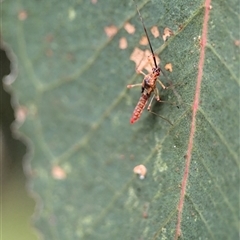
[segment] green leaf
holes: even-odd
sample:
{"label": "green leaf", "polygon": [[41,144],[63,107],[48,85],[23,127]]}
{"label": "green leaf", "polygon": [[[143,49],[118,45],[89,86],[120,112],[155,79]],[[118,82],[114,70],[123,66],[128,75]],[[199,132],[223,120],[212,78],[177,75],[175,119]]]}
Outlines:
{"label": "green leaf", "polygon": [[[184,176],[185,162],[192,121],[192,108],[195,91],[201,45],[199,38],[202,33],[204,10],[203,3],[198,1],[137,1],[154,49],[160,55],[162,68],[169,61],[173,66],[173,72],[167,74],[174,84],[174,92],[171,88],[160,91],[161,99],[174,103],[182,101],[178,109],[175,104],[161,103],[154,103],[153,111],[169,119],[173,125],[156,116],[145,111],[138,122],[132,125],[128,122],[140,95],[140,89],[126,90],[127,83],[141,82],[142,77],[135,75],[135,64],[129,59],[134,48],[149,49],[149,46],[142,46],[138,43],[144,32],[133,1],[99,1],[95,4],[90,1],[41,1],[19,0],[3,2],[3,39],[12,63],[12,75],[6,79],[6,86],[11,90],[17,115],[21,113],[23,124],[18,130],[15,123],[15,130],[28,140],[29,150],[28,159],[24,166],[29,176],[30,191],[37,197],[38,207],[35,214],[34,225],[46,239],[173,239],[176,231],[181,185]],[[181,223],[181,239],[237,239],[239,222],[239,109],[239,19],[238,2],[234,0],[226,1],[221,0],[213,3],[208,24],[208,43],[206,49],[200,100],[200,106],[196,119],[196,130],[193,145],[192,155]],[[166,26],[176,33],[165,43],[159,38],[154,38],[149,31],[153,25],[157,25],[162,33]],[[131,170],[141,163],[147,167],[147,177],[141,181]],[[117,27],[117,34],[110,38],[105,33],[104,28],[112,25]],[[129,34],[124,28],[125,22],[130,22],[136,29],[135,34]],[[127,39],[128,46],[124,50],[119,48],[119,41],[123,36]],[[166,77],[160,77],[167,86],[168,82]],[[16,63],[18,71],[16,80],[10,84],[16,75]]]}

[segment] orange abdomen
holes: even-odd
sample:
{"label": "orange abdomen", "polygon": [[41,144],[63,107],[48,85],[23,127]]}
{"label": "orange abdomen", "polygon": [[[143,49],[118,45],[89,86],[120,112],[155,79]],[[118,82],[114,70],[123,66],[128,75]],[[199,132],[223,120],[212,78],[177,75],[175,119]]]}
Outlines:
{"label": "orange abdomen", "polygon": [[140,117],[147,103],[148,97],[147,95],[143,94],[142,94],[139,100],[137,105],[134,110],[132,115],[130,121],[131,124],[135,123]]}

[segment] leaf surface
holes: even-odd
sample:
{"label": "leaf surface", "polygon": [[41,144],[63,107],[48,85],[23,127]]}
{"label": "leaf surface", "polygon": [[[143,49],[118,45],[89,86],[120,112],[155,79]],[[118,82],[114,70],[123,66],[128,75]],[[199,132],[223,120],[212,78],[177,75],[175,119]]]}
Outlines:
{"label": "leaf surface", "polygon": [[[99,1],[95,4],[90,1],[19,1],[3,3],[3,41],[8,43],[16,57],[11,56],[13,72],[17,62],[18,76],[10,88],[14,97],[16,110],[22,110],[27,115],[23,125],[17,130],[29,140],[30,153],[25,164],[28,173],[31,189],[38,197],[38,206],[33,223],[46,239],[173,239],[175,235],[181,184],[184,175],[185,159],[190,133],[192,107],[195,91],[201,42],[199,38],[202,32],[204,11],[203,3],[198,1],[146,1],[137,3],[148,30],[153,48],[160,57],[162,66],[170,62],[173,66],[173,72],[167,74],[174,84],[174,92],[171,88],[160,91],[161,99],[173,103],[182,101],[178,109],[175,104],[161,103],[154,104],[153,111],[169,119],[173,126],[156,116],[145,111],[138,122],[133,125],[129,124],[130,117],[140,95],[140,89],[126,90],[127,83],[141,82],[142,78],[135,73],[135,64],[130,61],[130,56],[136,46],[144,50],[149,46],[140,46],[139,41],[144,34],[134,3],[130,1]],[[200,100],[200,108],[197,115],[193,149],[181,225],[182,239],[237,239],[239,222],[239,149],[239,37],[238,26],[239,20],[238,1],[221,1],[212,3],[208,28],[208,43],[206,49]],[[168,27],[174,31],[174,36],[164,43],[161,38],[154,38],[149,29],[156,24],[162,33],[164,28]],[[141,180],[131,171],[138,164],[144,164],[148,170],[146,179]],[[117,34],[110,38],[106,36],[104,29],[113,25],[117,27]],[[124,28],[125,22],[130,22],[136,29],[135,34],[129,34]],[[119,40],[123,37],[127,39],[127,49],[119,49]],[[161,80],[168,86],[168,80],[162,75]]]}

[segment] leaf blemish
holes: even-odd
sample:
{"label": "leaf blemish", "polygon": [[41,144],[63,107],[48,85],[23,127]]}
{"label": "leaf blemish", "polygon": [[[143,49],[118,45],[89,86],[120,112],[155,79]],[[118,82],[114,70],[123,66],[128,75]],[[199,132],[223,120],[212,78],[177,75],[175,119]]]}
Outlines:
{"label": "leaf blemish", "polygon": [[167,63],[165,66],[165,69],[170,72],[172,72],[172,64],[171,63]]}
{"label": "leaf blemish", "polygon": [[151,31],[152,35],[156,38],[160,36],[160,33],[157,26],[153,26],[151,29]]}
{"label": "leaf blemish", "polygon": [[144,46],[148,45],[148,41],[146,36],[142,36],[139,42],[139,44]]}
{"label": "leaf blemish", "polygon": [[128,45],[127,39],[124,37],[123,37],[119,39],[119,48],[122,49],[126,49]]}
{"label": "leaf blemish", "polygon": [[129,34],[133,34],[135,31],[135,26],[127,22],[124,26],[124,28]]}
{"label": "leaf blemish", "polygon": [[173,31],[169,28],[167,26],[164,30],[164,33],[162,37],[164,41],[165,42],[170,36],[174,35]]}
{"label": "leaf blemish", "polygon": [[27,11],[25,10],[20,10],[18,13],[18,19],[21,21],[23,21],[27,19],[28,15]]}
{"label": "leaf blemish", "polygon": [[140,179],[144,179],[147,173],[147,169],[144,165],[140,164],[142,165],[137,165],[139,166],[134,167],[133,172],[136,174],[138,174]]}
{"label": "leaf blemish", "polygon": [[65,170],[59,166],[56,165],[52,167],[52,169],[51,173],[53,178],[58,180],[62,180],[66,178],[67,176]]}
{"label": "leaf blemish", "polygon": [[104,30],[108,38],[109,37],[110,38],[114,36],[118,32],[118,28],[114,25],[112,25],[105,27]]}
{"label": "leaf blemish", "polygon": [[15,116],[16,118],[16,122],[20,125],[22,125],[24,123],[28,112],[27,108],[23,106],[19,106],[16,110]]}
{"label": "leaf blemish", "polygon": [[143,207],[143,213],[142,214],[143,218],[148,218],[149,204],[150,203],[146,202]]}
{"label": "leaf blemish", "polygon": [[[134,48],[134,49],[131,55],[130,56],[130,60],[136,63],[136,68],[138,71],[142,71],[144,68],[147,72],[151,73],[152,71],[151,65],[150,65],[148,60],[148,56],[151,56],[151,52],[148,50],[146,50],[144,51],[139,48]],[[159,57],[155,55],[157,64],[161,63]],[[152,62],[152,59],[151,60]]]}
{"label": "leaf blemish", "polygon": [[234,42],[235,46],[240,46],[240,40],[235,40]]}

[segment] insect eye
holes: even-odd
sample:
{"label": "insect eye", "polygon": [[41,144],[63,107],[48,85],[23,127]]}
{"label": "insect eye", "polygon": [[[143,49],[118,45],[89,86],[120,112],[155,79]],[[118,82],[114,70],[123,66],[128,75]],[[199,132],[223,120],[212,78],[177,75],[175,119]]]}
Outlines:
{"label": "insect eye", "polygon": [[152,71],[153,73],[157,73],[158,72],[158,68],[153,68]]}

